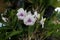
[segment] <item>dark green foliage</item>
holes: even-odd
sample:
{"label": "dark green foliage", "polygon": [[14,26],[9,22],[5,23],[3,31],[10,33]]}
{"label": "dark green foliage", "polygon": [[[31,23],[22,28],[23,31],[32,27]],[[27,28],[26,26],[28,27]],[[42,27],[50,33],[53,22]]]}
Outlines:
{"label": "dark green foliage", "polygon": [[[23,40],[24,39],[25,40],[24,38],[28,38],[28,36],[34,35],[33,37],[35,37],[35,39],[40,38],[40,40],[52,40],[52,39],[55,40],[56,39],[56,40],[60,40],[59,36],[60,37],[60,32],[59,31],[60,31],[60,24],[54,24],[52,21],[53,21],[54,16],[56,16],[59,19],[60,18],[60,15],[56,13],[53,13],[55,7],[57,7],[55,6],[55,3],[57,3],[57,0],[30,0],[30,1],[29,0],[4,0],[5,2],[10,2],[12,4],[12,6],[11,5],[7,8],[6,12],[3,13],[3,16],[5,17],[8,18],[7,22],[5,22],[2,20],[2,18],[1,18],[1,14],[0,14],[0,22],[1,22],[7,26],[2,26],[2,27],[0,27],[0,40],[9,40],[9,37],[12,38],[10,40]],[[39,24],[39,20],[38,20],[38,23],[36,22],[33,26],[27,26],[24,24],[23,21],[20,20],[18,20],[18,18],[17,18],[16,13],[17,13],[17,10],[18,8],[21,8],[21,7],[27,10],[31,10],[33,12],[34,10],[37,10],[39,14],[40,12],[41,16],[44,16],[44,18],[47,18],[47,20],[45,21],[45,27],[43,28],[41,27],[41,25]],[[57,29],[59,30],[57,33]],[[58,15],[56,16],[56,14]],[[33,9],[35,9],[33,10]],[[48,19],[50,19],[48,20]],[[58,6],[58,5],[57,5]],[[34,38],[33,39],[34,39]],[[58,38],[58,39],[57,38]]]}

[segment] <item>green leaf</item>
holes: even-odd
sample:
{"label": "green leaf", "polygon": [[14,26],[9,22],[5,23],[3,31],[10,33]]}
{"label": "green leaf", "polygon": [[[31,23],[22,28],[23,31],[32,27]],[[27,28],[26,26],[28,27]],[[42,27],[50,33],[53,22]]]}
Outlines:
{"label": "green leaf", "polygon": [[50,31],[52,32],[47,32],[45,38],[44,39],[50,36],[51,36],[54,31]]}
{"label": "green leaf", "polygon": [[12,31],[10,34],[5,37],[5,39],[9,39],[8,38],[21,33],[23,31]]}
{"label": "green leaf", "polygon": [[33,26],[29,26],[28,29],[28,33],[31,35],[33,32],[35,27]]}
{"label": "green leaf", "polygon": [[60,1],[56,1],[58,0],[54,1],[55,2],[51,5],[55,7],[60,7]]}

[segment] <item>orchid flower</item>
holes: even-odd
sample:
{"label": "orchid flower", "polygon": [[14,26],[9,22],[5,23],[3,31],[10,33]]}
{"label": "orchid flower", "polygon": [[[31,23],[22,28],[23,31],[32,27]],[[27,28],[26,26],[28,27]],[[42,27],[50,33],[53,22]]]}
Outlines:
{"label": "orchid flower", "polygon": [[32,16],[31,12],[28,12],[28,14],[24,19],[24,24],[27,25],[34,25],[35,21],[35,19],[33,15]]}
{"label": "orchid flower", "polygon": [[21,7],[18,11],[17,15],[18,19],[23,20],[26,16],[27,15],[26,10],[25,10],[22,8]]}

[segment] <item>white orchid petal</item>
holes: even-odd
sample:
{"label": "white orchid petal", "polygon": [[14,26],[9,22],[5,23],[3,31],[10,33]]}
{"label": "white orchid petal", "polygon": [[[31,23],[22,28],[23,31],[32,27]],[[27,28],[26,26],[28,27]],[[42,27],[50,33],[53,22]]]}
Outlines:
{"label": "white orchid petal", "polygon": [[42,24],[42,28],[44,28],[44,24]]}
{"label": "white orchid petal", "polygon": [[2,17],[2,20],[5,22],[7,22],[8,19],[4,17]]}
{"label": "white orchid petal", "polygon": [[38,14],[37,18],[40,19],[40,14]]}
{"label": "white orchid petal", "polygon": [[32,15],[31,11],[28,11],[28,15]]}
{"label": "white orchid petal", "polygon": [[60,12],[60,7],[58,7],[54,10],[59,12],[58,13]]}
{"label": "white orchid petal", "polygon": [[46,19],[47,18],[43,18],[43,16],[40,22],[40,23],[42,26],[43,29],[44,27],[44,23]]}
{"label": "white orchid petal", "polygon": [[38,15],[37,10],[36,12],[35,10],[34,14],[37,18]]}
{"label": "white orchid petal", "polygon": [[20,12],[24,12],[24,10],[25,9],[21,8],[16,11]]}

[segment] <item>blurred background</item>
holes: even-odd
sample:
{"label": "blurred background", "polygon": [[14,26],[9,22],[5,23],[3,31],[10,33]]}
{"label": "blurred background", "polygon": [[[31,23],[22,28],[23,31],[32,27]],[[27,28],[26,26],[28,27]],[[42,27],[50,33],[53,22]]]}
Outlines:
{"label": "blurred background", "polygon": [[[28,11],[31,10],[32,12],[33,13],[34,10],[37,10],[42,15],[42,13],[44,18],[47,18],[46,22],[45,22],[45,28],[43,29],[40,27],[41,25],[39,26],[38,31],[36,33],[34,33],[34,35],[33,35],[31,40],[60,40],[60,0],[0,0],[0,40],[29,40],[27,39],[27,26],[25,25],[23,23],[21,24],[19,23],[19,21],[17,21],[17,18],[15,16],[16,16],[17,11],[19,8],[23,8],[25,9],[28,10]],[[9,20],[8,22],[3,21],[6,19],[7,20],[8,17],[8,20]],[[1,25],[1,23],[5,25]],[[32,28],[30,30],[34,28]],[[4,19],[4,18],[6,18]],[[21,22],[21,21],[20,22]],[[22,25],[22,26],[21,25]],[[21,32],[20,31],[21,31]]]}

